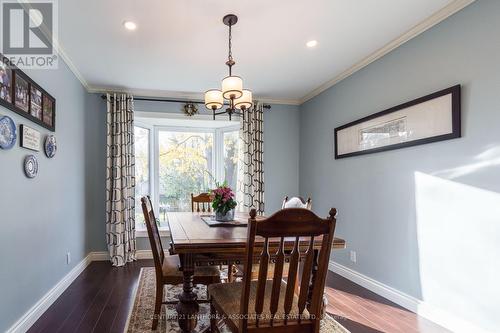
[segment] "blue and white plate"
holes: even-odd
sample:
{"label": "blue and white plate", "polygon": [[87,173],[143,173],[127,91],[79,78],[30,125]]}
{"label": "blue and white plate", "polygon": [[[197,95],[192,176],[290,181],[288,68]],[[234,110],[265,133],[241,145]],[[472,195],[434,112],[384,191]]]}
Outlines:
{"label": "blue and white plate", "polygon": [[25,173],[28,178],[33,178],[37,175],[38,171],[38,162],[35,156],[33,155],[27,155],[24,161],[24,167]]}
{"label": "blue and white plate", "polygon": [[15,145],[17,137],[16,126],[14,122],[11,118],[7,116],[0,117],[0,149],[11,149]]}
{"label": "blue and white plate", "polygon": [[48,158],[52,158],[55,156],[57,149],[56,139],[54,135],[48,135],[45,140],[44,149],[45,153]]}

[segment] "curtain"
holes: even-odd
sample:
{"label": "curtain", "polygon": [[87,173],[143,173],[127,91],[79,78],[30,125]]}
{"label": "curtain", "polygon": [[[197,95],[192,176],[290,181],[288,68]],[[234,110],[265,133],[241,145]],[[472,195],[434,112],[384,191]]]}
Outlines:
{"label": "curtain", "polygon": [[106,194],[106,237],[108,249],[113,266],[123,266],[128,262],[136,260],[135,217],[135,202],[134,198],[135,182],[134,132],[133,118],[133,97],[123,94],[107,94],[107,137]]}
{"label": "curtain", "polygon": [[237,198],[238,204],[238,211],[246,212],[254,207],[261,216],[264,212],[264,170],[263,155],[264,151],[263,114],[263,105],[259,103],[255,103],[254,107],[249,110],[244,112],[244,116],[241,119],[240,136],[239,157]]}

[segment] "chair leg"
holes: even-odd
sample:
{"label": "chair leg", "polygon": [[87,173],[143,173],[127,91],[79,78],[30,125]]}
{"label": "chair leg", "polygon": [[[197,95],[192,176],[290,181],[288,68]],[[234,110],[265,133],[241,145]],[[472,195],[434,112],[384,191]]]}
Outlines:
{"label": "chair leg", "polygon": [[152,325],[152,330],[156,330],[158,325],[160,315],[161,311],[161,307],[163,302],[163,295],[164,287],[163,283],[157,281],[156,288],[156,292],[155,307],[153,320]]}
{"label": "chair leg", "polygon": [[234,281],[234,276],[233,265],[229,264],[231,265],[228,265],[228,275],[227,282],[230,283]]}
{"label": "chair leg", "polygon": [[212,303],[210,303],[210,331],[211,333],[215,333],[218,332],[217,323],[217,317],[216,319],[217,313]]}
{"label": "chair leg", "polygon": [[319,333],[320,331],[320,321],[321,320],[317,319],[313,321],[313,332],[315,333]]}

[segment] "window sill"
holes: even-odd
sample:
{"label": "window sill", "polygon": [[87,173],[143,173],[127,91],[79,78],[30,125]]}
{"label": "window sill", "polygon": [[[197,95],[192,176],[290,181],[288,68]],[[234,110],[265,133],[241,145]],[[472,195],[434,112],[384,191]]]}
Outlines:
{"label": "window sill", "polygon": [[[135,232],[136,238],[149,238],[147,230],[143,229],[139,230],[136,230]],[[159,232],[160,233],[160,237],[168,237],[170,236],[170,232],[169,229],[160,229]]]}

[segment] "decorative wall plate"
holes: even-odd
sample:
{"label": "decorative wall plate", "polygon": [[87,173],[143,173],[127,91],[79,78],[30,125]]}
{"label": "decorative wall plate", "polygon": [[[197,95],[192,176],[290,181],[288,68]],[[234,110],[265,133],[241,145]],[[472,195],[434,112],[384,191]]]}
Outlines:
{"label": "decorative wall plate", "polygon": [[35,178],[38,172],[38,162],[35,156],[33,155],[27,155],[24,161],[24,167],[25,173],[28,178]]}
{"label": "decorative wall plate", "polygon": [[16,126],[14,122],[11,118],[7,116],[0,117],[0,148],[5,149],[11,149],[15,145],[17,137]]}
{"label": "decorative wall plate", "polygon": [[44,149],[45,153],[48,158],[53,158],[56,154],[57,148],[56,139],[54,135],[48,135],[45,140]]}

